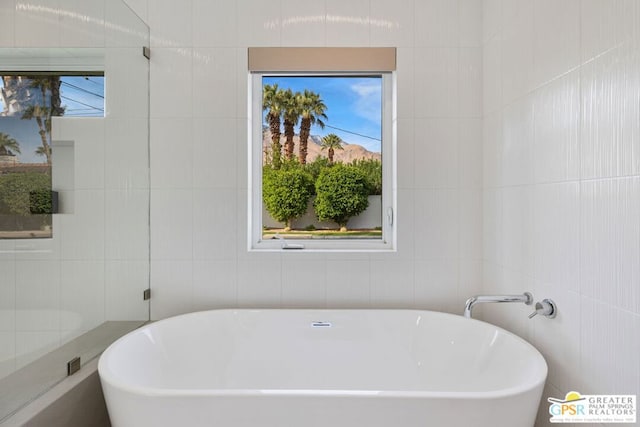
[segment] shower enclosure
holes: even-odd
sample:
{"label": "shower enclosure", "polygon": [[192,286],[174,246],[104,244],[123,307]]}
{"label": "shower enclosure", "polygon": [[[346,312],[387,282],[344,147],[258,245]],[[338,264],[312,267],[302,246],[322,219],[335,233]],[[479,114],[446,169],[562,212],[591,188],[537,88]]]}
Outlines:
{"label": "shower enclosure", "polygon": [[29,2],[12,0],[3,2],[0,23],[0,191],[0,422],[99,354],[115,339],[149,320],[149,54],[149,28],[120,0],[70,0]]}

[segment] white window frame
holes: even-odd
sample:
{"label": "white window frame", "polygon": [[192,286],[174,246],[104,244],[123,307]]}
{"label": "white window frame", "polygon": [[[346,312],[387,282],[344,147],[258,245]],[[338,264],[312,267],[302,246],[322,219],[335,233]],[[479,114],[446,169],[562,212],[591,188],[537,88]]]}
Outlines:
{"label": "white window frame", "polygon": [[[397,168],[396,164],[397,138],[396,79],[395,72],[380,71],[362,72],[320,72],[307,71],[294,73],[256,72],[249,73],[248,150],[248,251],[285,251],[291,249],[302,249],[306,251],[370,252],[395,252],[397,248]],[[262,108],[262,78],[274,76],[325,76],[329,77],[362,76],[382,76],[382,82],[382,209],[382,239],[297,239],[293,240],[263,239],[262,211],[263,207],[262,192],[263,145],[262,124],[263,113]]]}

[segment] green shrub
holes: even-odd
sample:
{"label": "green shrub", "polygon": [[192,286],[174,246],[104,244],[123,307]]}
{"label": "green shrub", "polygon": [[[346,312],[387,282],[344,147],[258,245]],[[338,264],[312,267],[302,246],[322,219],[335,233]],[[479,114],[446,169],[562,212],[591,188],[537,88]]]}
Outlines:
{"label": "green shrub", "polygon": [[302,215],[306,212],[309,200],[312,194],[313,188],[313,181],[311,176],[299,167],[290,166],[279,169],[263,168],[263,200],[266,209],[275,220],[284,223],[286,227],[290,229],[292,220]]}
{"label": "green shrub", "polygon": [[355,160],[350,164],[362,171],[366,175],[369,187],[369,195],[382,195],[382,165],[380,160],[374,159],[362,159],[360,160]]}
{"label": "green shrub", "polygon": [[4,214],[10,214],[22,216],[27,216],[32,214],[32,205],[31,194],[44,195],[46,192],[47,197],[42,197],[36,196],[36,213],[47,213],[51,211],[51,179],[48,174],[33,172],[27,172],[23,173],[11,173],[0,176],[0,212]]}
{"label": "green shrub", "polygon": [[30,214],[52,214],[52,208],[53,210],[52,201],[52,193],[50,189],[46,188],[33,190],[29,192],[30,206]]}
{"label": "green shrub", "polygon": [[315,212],[320,221],[332,221],[337,223],[341,229],[346,229],[346,224],[350,218],[363,212],[368,206],[369,184],[366,176],[358,167],[337,164],[332,167],[322,169],[316,183],[316,192],[317,196],[314,203]]}
{"label": "green shrub", "polygon": [[312,176],[314,184],[313,193],[315,196],[315,183],[319,176],[321,171],[326,168],[333,166],[329,163],[328,158],[319,156],[312,162],[308,163],[304,165],[304,169]]}

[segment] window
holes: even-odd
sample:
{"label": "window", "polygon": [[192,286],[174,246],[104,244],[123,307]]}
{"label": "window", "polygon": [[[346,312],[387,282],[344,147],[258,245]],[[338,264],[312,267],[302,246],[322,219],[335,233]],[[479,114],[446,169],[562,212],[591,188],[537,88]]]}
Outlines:
{"label": "window", "polygon": [[[268,65],[257,65],[250,49],[251,92],[250,107],[250,165],[249,250],[305,249],[310,250],[395,250],[395,142],[394,73],[386,67],[373,66],[366,59],[360,64],[341,67],[335,59],[346,53],[350,59],[354,49],[291,49],[290,56],[286,55],[288,49],[278,48],[273,58],[265,57],[286,71],[272,71]],[[308,68],[299,63],[308,55]],[[369,49],[356,49],[360,53],[370,53]],[[328,72],[327,67],[340,70]]]}
{"label": "window", "polygon": [[56,193],[52,191],[52,142],[51,137],[52,117],[58,116],[71,117],[104,117],[104,78],[102,74],[52,73],[0,73],[0,239],[48,238],[52,236],[52,214],[57,211]]}

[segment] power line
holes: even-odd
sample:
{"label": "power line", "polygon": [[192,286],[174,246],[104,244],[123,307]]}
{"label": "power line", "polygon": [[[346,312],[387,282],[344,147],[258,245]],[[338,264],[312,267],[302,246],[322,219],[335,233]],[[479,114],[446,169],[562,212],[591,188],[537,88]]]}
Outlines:
{"label": "power line", "polygon": [[81,91],[95,96],[100,98],[104,99],[104,96],[97,93],[95,93],[83,88],[64,81],[61,83]]}
{"label": "power line", "polygon": [[[101,87],[104,87],[104,84],[96,81],[89,77],[84,77],[84,80],[94,84]],[[103,76],[101,81],[105,80]]]}
{"label": "power line", "polygon": [[332,126],[325,124],[326,127],[334,129],[351,134],[366,138],[377,141],[381,141],[381,139],[369,136],[351,131],[344,129],[338,127]]}
{"label": "power line", "polygon": [[104,111],[104,110],[99,108],[82,102],[69,98],[65,96],[61,95],[61,98],[65,99],[69,101],[74,102],[79,104],[90,108],[96,110],[100,111]]}
{"label": "power line", "polygon": [[66,115],[71,112],[78,112],[93,111],[96,109],[94,108],[77,108],[75,109],[65,109],[65,115]]}

